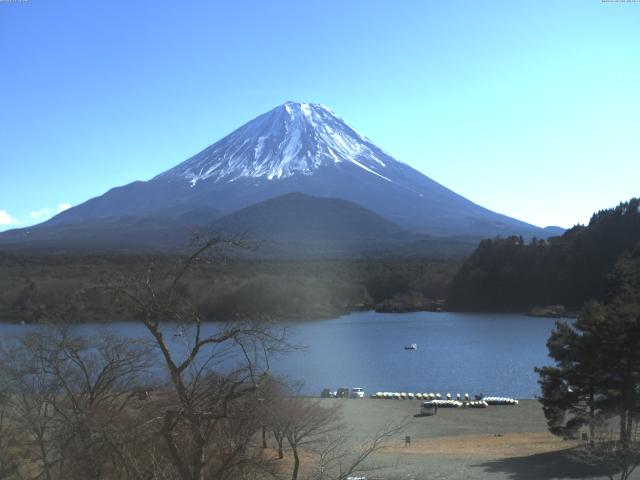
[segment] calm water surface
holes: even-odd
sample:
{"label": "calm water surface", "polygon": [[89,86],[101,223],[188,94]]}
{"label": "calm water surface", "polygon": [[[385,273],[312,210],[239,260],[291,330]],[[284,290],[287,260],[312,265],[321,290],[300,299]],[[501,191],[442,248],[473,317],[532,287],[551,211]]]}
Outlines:
{"label": "calm water surface", "polygon": [[[520,314],[497,314],[441,313],[425,312],[398,314],[380,314],[373,312],[359,312],[328,320],[299,323],[289,326],[289,338],[292,343],[305,346],[305,349],[275,360],[272,365],[273,372],[295,379],[304,380],[304,393],[317,394],[322,388],[363,387],[369,393],[380,391],[460,393],[513,396],[520,398],[531,398],[540,393],[533,367],[551,364],[547,354],[546,341],[554,325],[554,320],[528,317]],[[140,323],[113,323],[109,328],[128,338],[144,337],[148,334]],[[18,325],[0,324],[0,334],[4,336],[30,328]],[[78,328],[88,332],[103,329],[100,325],[86,324]],[[417,342],[418,351],[404,351],[404,346]]]}
{"label": "calm water surface", "polygon": [[[369,392],[381,391],[475,393],[532,398],[540,392],[533,367],[549,364],[546,343],[555,321],[515,314],[472,314],[423,312],[404,314],[381,314],[367,312],[351,314],[332,320],[304,324],[294,328],[291,335],[293,339],[308,346],[307,351],[298,354],[277,366],[293,378],[304,378],[309,391],[316,392],[323,387],[362,386]],[[418,351],[404,351],[404,346],[417,342]]]}

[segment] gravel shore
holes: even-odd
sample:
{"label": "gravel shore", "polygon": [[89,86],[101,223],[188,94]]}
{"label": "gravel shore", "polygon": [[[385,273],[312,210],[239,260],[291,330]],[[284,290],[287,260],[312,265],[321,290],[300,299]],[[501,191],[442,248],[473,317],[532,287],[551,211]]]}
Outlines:
{"label": "gravel shore", "polygon": [[[354,439],[364,439],[372,435],[385,424],[396,425],[406,423],[405,427],[383,452],[378,453],[373,462],[379,469],[366,475],[368,480],[382,479],[389,480],[480,479],[540,480],[585,478],[594,479],[607,478],[573,460],[569,454],[575,443],[561,440],[548,433],[541,405],[536,400],[523,400],[516,406],[491,406],[485,409],[450,409],[440,408],[437,415],[425,417],[417,416],[422,402],[415,400],[394,400],[372,399],[353,400],[341,399],[322,399],[322,405],[342,404],[344,418],[352,431]],[[411,445],[405,445],[405,436],[411,436]]]}

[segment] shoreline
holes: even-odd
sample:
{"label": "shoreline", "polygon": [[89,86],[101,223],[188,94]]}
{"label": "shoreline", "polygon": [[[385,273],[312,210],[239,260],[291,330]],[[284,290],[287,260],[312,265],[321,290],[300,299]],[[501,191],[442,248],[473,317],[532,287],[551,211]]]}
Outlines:
{"label": "shoreline", "polygon": [[[381,315],[398,315],[423,313],[448,314],[491,315],[514,315],[545,319],[576,319],[577,312],[569,312],[565,315],[560,317],[549,315],[531,315],[525,311],[508,311],[496,310],[488,311],[476,310],[472,311],[468,310],[412,310],[390,311],[379,311],[374,308],[357,308],[359,309],[339,310],[331,313],[299,317],[281,316],[272,318],[271,323],[278,325],[294,325],[300,323],[315,322],[319,322],[331,320],[336,320],[342,317],[360,313],[369,313]],[[20,325],[24,326],[51,325],[108,325],[120,323],[139,323],[137,319],[100,320],[76,322],[49,322],[45,321],[33,322],[28,322],[15,318],[0,318],[0,325]],[[217,319],[203,319],[203,324],[213,324],[230,322],[233,320]]]}

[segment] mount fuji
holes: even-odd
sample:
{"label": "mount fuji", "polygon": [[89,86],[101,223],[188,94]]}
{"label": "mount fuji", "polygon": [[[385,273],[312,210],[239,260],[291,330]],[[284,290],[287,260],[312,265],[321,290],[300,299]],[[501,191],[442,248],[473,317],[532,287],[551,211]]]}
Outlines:
{"label": "mount fuji", "polygon": [[9,243],[64,245],[70,235],[90,239],[90,232],[109,232],[116,245],[125,246],[137,236],[142,246],[146,237],[157,237],[153,232],[158,228],[171,237],[173,229],[208,224],[251,205],[298,191],[308,196],[344,200],[363,208],[409,232],[436,237],[454,237],[477,238],[512,235],[546,237],[561,233],[562,229],[552,227],[544,229],[486,209],[453,192],[406,164],[395,159],[346,123],[328,108],[320,104],[287,102],[257,117],[187,160],[147,181],[137,181],[111,190],[64,212],[37,226],[0,234],[0,244]]}

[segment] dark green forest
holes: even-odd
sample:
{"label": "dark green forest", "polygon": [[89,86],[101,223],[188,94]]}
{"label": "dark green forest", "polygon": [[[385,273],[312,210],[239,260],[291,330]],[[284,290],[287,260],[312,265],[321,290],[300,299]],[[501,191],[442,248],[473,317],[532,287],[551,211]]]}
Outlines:
{"label": "dark green forest", "polygon": [[[208,320],[224,320],[250,315],[293,320],[330,317],[351,311],[376,309],[402,311],[439,307],[432,300],[444,299],[447,285],[459,267],[460,261],[436,260],[329,260],[306,261],[219,259],[199,262],[184,282],[185,294],[194,300],[196,309]],[[156,280],[169,277],[179,266],[181,258],[172,256],[100,255],[56,255],[0,254],[0,318],[6,321],[39,322],[49,320],[73,322],[130,320],[136,315],[130,307],[117,301],[110,293],[112,286],[124,286],[132,290],[140,287],[149,274]]]}
{"label": "dark green forest", "polygon": [[607,294],[610,272],[621,255],[631,251],[640,243],[640,199],[635,198],[616,207],[595,213],[587,226],[578,225],[568,230],[560,237],[553,237],[546,241],[535,239],[526,242],[520,237],[497,238],[483,241],[463,265],[449,286],[447,297],[447,309],[462,311],[525,311],[537,306],[562,304],[569,310],[579,310],[588,299],[604,299]]}

